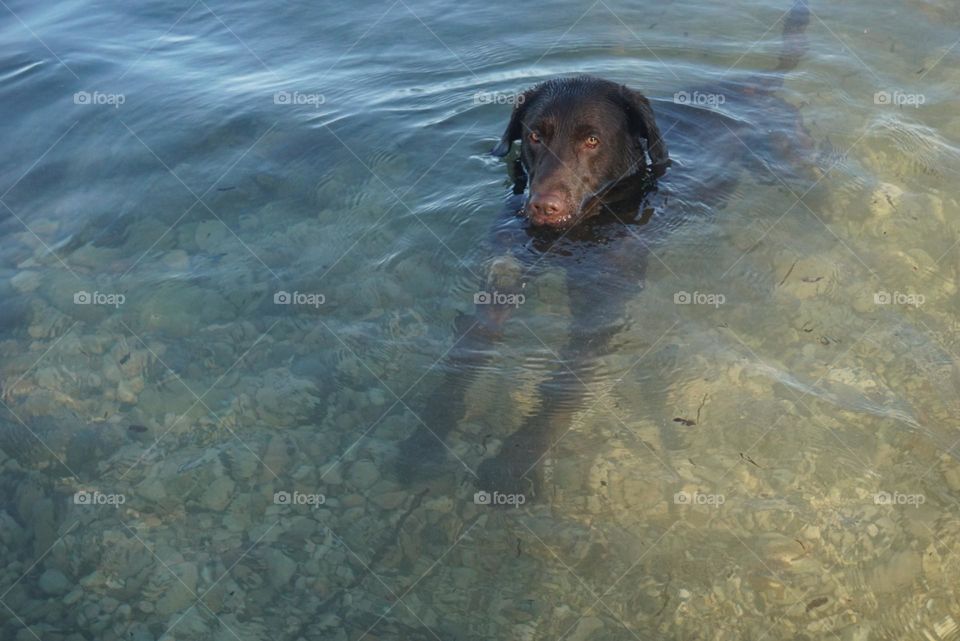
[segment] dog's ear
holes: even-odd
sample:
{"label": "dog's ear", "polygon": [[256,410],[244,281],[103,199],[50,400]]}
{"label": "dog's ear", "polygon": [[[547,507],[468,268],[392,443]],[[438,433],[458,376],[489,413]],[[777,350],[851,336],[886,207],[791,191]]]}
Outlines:
{"label": "dog's ear", "polygon": [[654,113],[649,101],[644,95],[625,86],[621,86],[621,92],[627,106],[627,112],[631,130],[631,134],[643,138],[646,142],[646,149],[651,163],[650,169],[656,178],[662,176],[671,163],[666,145],[662,138],[655,119]]}
{"label": "dog's ear", "polygon": [[541,89],[539,85],[517,96],[508,125],[503,133],[499,142],[491,151],[491,155],[499,157],[504,157],[510,152],[513,141],[523,138],[522,124],[522,120],[527,110]]}

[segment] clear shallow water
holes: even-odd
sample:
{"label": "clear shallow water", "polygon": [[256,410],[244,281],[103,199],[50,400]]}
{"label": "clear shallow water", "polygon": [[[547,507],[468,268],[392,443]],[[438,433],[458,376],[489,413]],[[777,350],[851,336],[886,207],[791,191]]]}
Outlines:
{"label": "clear shallow water", "polygon": [[[43,6],[14,2],[0,9],[0,126],[7,154],[0,168],[2,374],[0,627],[3,639],[865,639],[958,637],[957,390],[958,151],[956,8],[948,3],[909,3],[881,9],[864,2],[811,6],[810,49],[777,95],[798,109],[816,144],[816,179],[781,178],[782,167],[743,171],[728,202],[695,223],[678,226],[659,242],[614,353],[591,364],[591,393],[543,464],[546,494],[515,511],[475,505],[472,470],[536,408],[536,385],[551,373],[570,326],[570,301],[561,274],[549,267],[533,281],[493,360],[467,389],[466,417],[455,416],[444,473],[424,481],[402,483],[395,469],[398,443],[417,427],[418,403],[440,379],[437,363],[451,346],[457,313],[467,313],[489,258],[481,245],[509,190],[504,165],[485,156],[507,121],[505,97],[553,75],[588,72],[641,88],[668,117],[675,93],[753,77],[776,66],[783,4],[468,6],[422,3],[319,6],[201,2],[176,7],[80,2]],[[690,131],[667,133],[681,167],[699,176],[725,159],[699,155]],[[774,114],[727,104],[725,114],[777,134]],[[679,292],[723,295],[722,305],[674,304]],[[274,303],[278,291],[321,296],[293,306]]]}

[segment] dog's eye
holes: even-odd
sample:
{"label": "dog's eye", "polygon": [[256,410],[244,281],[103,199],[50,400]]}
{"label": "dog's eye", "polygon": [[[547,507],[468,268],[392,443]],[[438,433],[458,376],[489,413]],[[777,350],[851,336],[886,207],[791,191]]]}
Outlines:
{"label": "dog's eye", "polygon": [[597,136],[590,136],[585,140],[585,145],[589,148],[595,148],[599,145],[600,141]]}
{"label": "dog's eye", "polygon": [[535,132],[531,132],[529,135],[529,141],[535,144],[539,144],[541,141],[539,134]]}

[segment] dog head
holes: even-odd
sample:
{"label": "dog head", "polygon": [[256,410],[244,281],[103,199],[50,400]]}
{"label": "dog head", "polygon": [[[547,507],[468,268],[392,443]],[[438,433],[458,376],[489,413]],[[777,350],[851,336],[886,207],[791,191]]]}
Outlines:
{"label": "dog head", "polygon": [[597,212],[614,186],[624,181],[649,176],[660,177],[670,164],[668,153],[657,126],[649,101],[641,94],[622,85],[591,77],[555,79],[536,86],[518,97],[506,129],[493,154],[502,157],[508,154],[514,141],[521,140],[520,161],[529,178],[530,193],[523,212],[535,226],[566,228]]}

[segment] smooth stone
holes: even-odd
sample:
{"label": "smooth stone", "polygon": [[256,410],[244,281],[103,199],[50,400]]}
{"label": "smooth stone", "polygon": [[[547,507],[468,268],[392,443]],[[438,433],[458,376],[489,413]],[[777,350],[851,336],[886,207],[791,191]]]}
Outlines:
{"label": "smooth stone", "polygon": [[201,497],[200,502],[203,507],[210,510],[220,511],[226,508],[229,503],[235,484],[229,477],[219,477],[211,483]]}
{"label": "smooth stone", "polygon": [[380,474],[375,463],[369,460],[361,460],[353,464],[350,469],[349,476],[350,482],[356,487],[360,489],[366,489],[372,486],[379,479]]}
{"label": "smooth stone", "polygon": [[328,485],[339,485],[343,483],[343,478],[341,472],[341,466],[339,462],[332,461],[322,466],[322,474],[320,480]]}
{"label": "smooth stone", "polygon": [[567,638],[571,641],[587,641],[598,638],[597,633],[604,628],[603,621],[596,617],[584,617],[578,623],[574,631]]}
{"label": "smooth stone", "polygon": [[370,498],[373,503],[382,509],[387,510],[393,510],[399,508],[410,495],[408,492],[400,491],[394,491],[376,495]]}
{"label": "smooth stone", "polygon": [[41,285],[41,278],[38,271],[21,271],[12,277],[10,280],[11,285],[18,291],[22,293],[26,293],[34,291]]}
{"label": "smooth stone", "polygon": [[224,251],[228,248],[233,249],[237,242],[231,233],[224,224],[218,220],[207,220],[199,223],[195,230],[194,239],[198,248],[206,252],[210,252],[215,253]]}
{"label": "smooth stone", "polygon": [[960,492],[960,467],[956,466],[952,463],[948,463],[948,465],[952,465],[944,472],[944,478],[948,487],[954,492]]}
{"label": "smooth stone", "polygon": [[77,588],[69,593],[64,597],[63,602],[66,605],[72,605],[78,602],[82,598],[84,593],[82,589]]}
{"label": "smooth stone", "polygon": [[368,392],[368,396],[370,403],[374,406],[380,406],[384,405],[388,401],[387,396],[383,389],[378,388],[374,388]]}
{"label": "smooth stone", "polygon": [[182,562],[173,566],[179,580],[172,580],[167,591],[156,603],[156,611],[163,616],[168,616],[189,607],[195,600],[198,572],[196,565],[189,562]]}
{"label": "smooth stone", "polygon": [[146,625],[142,623],[134,623],[129,630],[128,634],[130,641],[155,641],[154,637],[151,633]]}
{"label": "smooth stone", "polygon": [[183,250],[173,250],[163,255],[161,262],[167,267],[172,269],[185,271],[189,269],[190,265],[190,258],[187,252]]}
{"label": "smooth stone", "polygon": [[876,591],[889,593],[898,591],[911,584],[920,575],[922,568],[922,561],[920,553],[912,550],[905,550],[895,554],[882,566],[874,570],[872,584]]}
{"label": "smooth stone", "polygon": [[159,477],[150,477],[141,482],[135,489],[138,495],[150,501],[160,501],[166,497],[167,493],[164,485],[162,481]]}
{"label": "smooth stone", "polygon": [[296,562],[278,550],[271,549],[266,555],[270,583],[273,588],[278,589],[284,586],[289,582],[297,568]]}
{"label": "smooth stone", "polygon": [[46,570],[41,576],[38,583],[39,588],[46,594],[51,595],[57,595],[66,594],[70,588],[70,583],[66,576],[58,570],[52,568]]}

